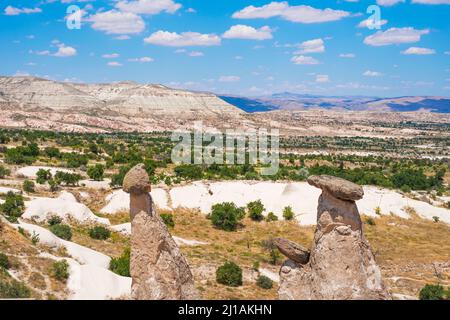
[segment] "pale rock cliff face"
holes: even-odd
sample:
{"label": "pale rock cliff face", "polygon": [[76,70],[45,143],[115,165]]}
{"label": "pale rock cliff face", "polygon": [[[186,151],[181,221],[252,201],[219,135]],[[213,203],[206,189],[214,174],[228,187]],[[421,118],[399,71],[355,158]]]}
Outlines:
{"label": "pale rock cliff face", "polygon": [[[363,189],[357,185],[342,179],[329,176],[314,176],[307,179],[310,184],[322,189],[322,193],[319,199],[317,223],[314,240],[309,257],[309,261],[305,261],[306,250],[288,243],[290,250],[286,251],[286,244],[275,242],[279,249],[290,258],[285,262],[280,271],[279,299],[315,300],[391,299],[383,283],[380,270],[376,263],[369,244],[363,234],[361,221],[355,201],[363,197]],[[303,258],[291,260],[297,256]]]}
{"label": "pale rock cliff face", "polygon": [[141,117],[158,114],[163,115],[190,116],[215,116],[223,114],[243,113],[243,112],[212,94],[191,92],[173,89],[160,85],[147,84],[143,85],[131,82],[123,82],[107,84],[86,84],[64,83],[32,77],[0,77],[0,103],[17,106],[26,111],[36,111],[55,110],[59,112],[93,112],[100,115],[125,116],[137,116]]}
{"label": "pale rock cliff face", "polygon": [[143,166],[138,164],[128,172],[124,179],[124,191],[130,192],[131,238],[131,247],[130,270],[132,281],[132,298],[139,300],[193,300],[198,298],[192,273],[186,260],[180,251],[178,246],[170,234],[163,221],[152,207],[149,178]]}

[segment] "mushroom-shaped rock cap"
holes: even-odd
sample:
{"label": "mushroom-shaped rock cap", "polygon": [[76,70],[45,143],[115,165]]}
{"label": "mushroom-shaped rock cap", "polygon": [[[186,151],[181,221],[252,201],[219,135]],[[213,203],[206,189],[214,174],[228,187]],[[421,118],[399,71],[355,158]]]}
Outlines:
{"label": "mushroom-shaped rock cap", "polygon": [[310,251],[301,246],[296,243],[286,239],[282,238],[275,238],[273,241],[274,245],[278,248],[281,253],[290,259],[296,262],[301,264],[305,264],[309,262]]}
{"label": "mushroom-shaped rock cap", "polygon": [[363,198],[364,192],[362,187],[354,183],[344,179],[332,176],[326,175],[322,175],[318,176],[312,176],[307,179],[309,184],[328,192],[335,197],[342,200],[346,200],[355,201]]}
{"label": "mushroom-shaped rock cap", "polygon": [[140,194],[147,193],[151,191],[151,187],[149,178],[148,174],[145,169],[143,164],[138,164],[129,171],[125,176],[123,182],[123,190],[128,193],[135,194]]}

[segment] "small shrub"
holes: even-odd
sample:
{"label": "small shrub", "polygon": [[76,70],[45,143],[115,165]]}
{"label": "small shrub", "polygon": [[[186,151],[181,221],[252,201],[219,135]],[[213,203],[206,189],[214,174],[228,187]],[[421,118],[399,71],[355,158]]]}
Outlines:
{"label": "small shrub", "polygon": [[239,223],[243,218],[245,214],[244,208],[238,208],[234,203],[228,202],[224,202],[226,203],[217,204],[212,207],[212,211],[210,215],[210,218],[214,226],[220,229],[227,231],[235,231]]}
{"label": "small shrub", "polygon": [[438,216],[434,216],[432,217],[434,222],[437,223],[441,220],[440,219]]}
{"label": "small shrub", "polygon": [[419,299],[422,300],[443,300],[445,297],[445,293],[444,289],[441,285],[437,284],[438,285],[429,284],[427,284],[420,290],[419,295]]}
{"label": "small shrub", "polygon": [[8,269],[12,266],[11,265],[8,258],[4,253],[0,253],[0,268]]}
{"label": "small shrub", "polygon": [[102,226],[96,226],[92,228],[91,228],[89,232],[89,236],[94,239],[100,240],[104,240],[108,239],[111,235],[111,231],[106,228]]}
{"label": "small shrub", "polygon": [[23,183],[23,190],[28,193],[32,193],[35,192],[35,184],[34,182],[29,180],[25,180]]}
{"label": "small shrub", "polygon": [[130,249],[128,248],[124,250],[124,251],[120,257],[111,259],[109,269],[113,272],[119,275],[126,277],[130,277]]}
{"label": "small shrub", "polygon": [[272,212],[269,212],[267,216],[266,215],[266,220],[267,222],[271,222],[278,221],[278,217]]}
{"label": "small shrub", "polygon": [[63,224],[57,224],[50,227],[50,231],[54,234],[60,238],[65,240],[70,241],[72,237],[72,232],[70,226]]}
{"label": "small shrub", "polygon": [[294,219],[294,213],[292,209],[292,207],[288,206],[283,209],[283,216],[285,220],[289,221]]}
{"label": "small shrub", "polygon": [[268,262],[273,265],[276,265],[281,257],[281,255],[272,238],[269,239],[265,240],[264,239],[261,243],[262,247],[267,251],[269,252],[269,258]]}
{"label": "small shrub", "polygon": [[17,218],[21,217],[24,211],[25,207],[24,203],[23,196],[19,194],[16,194],[11,191],[7,193],[4,203],[0,205],[0,211],[7,217],[9,221],[16,222]]}
{"label": "small shrub", "polygon": [[12,281],[7,282],[3,280],[0,280],[0,299],[11,299],[26,298],[30,298],[31,296],[31,292],[29,288],[22,282],[13,279]]}
{"label": "small shrub", "polygon": [[381,209],[379,206],[375,208],[375,214],[380,215],[381,215]]}
{"label": "small shrub", "polygon": [[366,223],[371,226],[375,226],[376,224],[374,219],[370,217],[369,216],[366,220]]}
{"label": "small shrub", "polygon": [[33,233],[31,237],[31,241],[33,245],[35,245],[39,243],[40,239],[39,234],[38,234],[33,231]]}
{"label": "small shrub", "polygon": [[54,215],[50,217],[47,221],[50,226],[52,226],[57,225],[62,223],[62,218],[61,218],[58,216]]}
{"label": "small shrub", "polygon": [[10,175],[10,170],[1,165],[0,166],[0,179],[6,178],[5,177]]}
{"label": "small shrub", "polygon": [[259,275],[256,282],[257,286],[264,289],[271,289],[273,286],[273,281],[269,278],[268,277],[263,275]]}
{"label": "small shrub", "polygon": [[261,221],[265,218],[264,217],[262,213],[264,210],[265,209],[263,204],[262,204],[261,200],[256,200],[258,201],[254,201],[247,204],[247,208],[249,217],[254,221]]}
{"label": "small shrub", "polygon": [[173,214],[168,213],[166,214],[160,214],[160,216],[165,224],[168,228],[174,228],[175,224],[173,217]]}
{"label": "small shrub", "polygon": [[216,281],[221,284],[233,287],[236,287],[242,285],[242,269],[236,264],[232,262],[226,262],[225,264],[219,267],[216,271]]}
{"label": "small shrub", "polygon": [[67,261],[66,260],[62,260],[60,261],[55,261],[52,266],[51,273],[54,278],[60,281],[64,282],[68,279],[70,275],[69,270],[69,265]]}
{"label": "small shrub", "polygon": [[253,270],[258,272],[260,267],[260,263],[259,261],[255,261],[253,264],[252,268]]}

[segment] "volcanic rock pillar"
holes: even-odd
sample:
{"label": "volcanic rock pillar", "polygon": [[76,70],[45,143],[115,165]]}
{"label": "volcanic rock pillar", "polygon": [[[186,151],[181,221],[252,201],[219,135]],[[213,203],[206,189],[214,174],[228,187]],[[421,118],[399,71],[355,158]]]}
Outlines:
{"label": "volcanic rock pillar", "polygon": [[280,271],[280,278],[279,299],[314,300],[382,299],[391,299],[383,283],[380,270],[376,263],[369,244],[363,235],[361,219],[355,201],[361,199],[364,194],[363,190],[360,186],[345,180],[330,176],[313,176],[308,179],[309,184],[322,189],[322,193],[319,199],[317,222],[314,240],[309,257],[309,261],[301,263],[290,259],[285,262]]}
{"label": "volcanic rock pillar", "polygon": [[130,193],[131,239],[130,271],[132,279],[132,298],[138,300],[190,300],[197,299],[197,292],[195,288],[193,276],[187,262],[169,232],[163,221],[152,206],[152,200],[149,192],[151,188],[148,175],[141,163],[131,169],[124,178],[123,187],[124,191]]}

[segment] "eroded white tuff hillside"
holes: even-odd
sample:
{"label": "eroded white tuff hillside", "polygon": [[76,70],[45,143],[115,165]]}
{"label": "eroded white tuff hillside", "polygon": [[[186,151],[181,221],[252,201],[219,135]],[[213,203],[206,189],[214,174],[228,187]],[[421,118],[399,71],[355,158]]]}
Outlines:
{"label": "eroded white tuff hillside", "polygon": [[173,89],[161,85],[126,82],[103,84],[86,84],[64,83],[33,77],[0,77],[0,108],[4,111],[0,117],[4,126],[26,127],[36,127],[77,131],[88,131],[91,127],[119,130],[157,130],[168,127],[167,119],[176,128],[188,121],[207,119],[209,123],[224,123],[233,119],[237,121],[244,112],[214,95],[209,93],[192,92]]}

